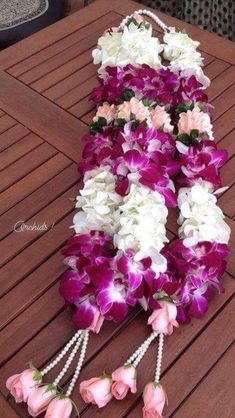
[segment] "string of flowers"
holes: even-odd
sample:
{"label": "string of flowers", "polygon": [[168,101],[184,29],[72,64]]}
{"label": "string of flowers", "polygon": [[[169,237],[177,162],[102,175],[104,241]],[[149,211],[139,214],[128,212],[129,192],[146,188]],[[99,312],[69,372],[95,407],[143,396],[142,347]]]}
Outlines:
{"label": "string of flowers", "polygon": [[[210,113],[211,108],[204,90],[210,83],[202,70],[203,59],[197,49],[199,43],[194,41],[185,33],[167,27],[152,13],[144,10],[127,17],[118,28],[112,28],[104,33],[98,41],[98,46],[93,52],[94,63],[99,64],[100,86],[92,91],[91,97],[97,105],[97,111],[90,127],[90,133],[83,138],[86,142],[79,170],[83,177],[83,185],[76,200],[77,212],[73,219],[74,236],[69,239],[63,253],[65,257],[64,262],[69,268],[63,275],[60,285],[60,293],[74,311],[73,320],[78,330],[53,361],[41,371],[31,368],[8,379],[7,387],[18,402],[27,402],[30,416],[36,417],[46,410],[45,418],[70,418],[73,406],[71,395],[84,363],[90,331],[98,334],[105,320],[122,321],[126,316],[130,308],[138,303],[152,312],[147,321],[153,331],[123,365],[114,371],[110,376],[106,374],[81,382],[80,393],[85,402],[103,407],[114,397],[119,400],[124,398],[128,392],[137,393],[137,367],[153,341],[158,338],[158,345],[155,378],[146,385],[143,395],[144,404],[143,416],[161,418],[166,398],[160,379],[163,351],[164,335],[170,335],[179,323],[189,321],[191,316],[199,317],[206,311],[209,299],[214,292],[222,289],[220,279],[225,269],[230,230],[224,220],[223,213],[216,204],[216,195],[222,191],[219,170],[226,160],[228,154],[224,151],[218,151],[214,139]],[[167,209],[178,205],[180,210],[179,223],[179,238],[169,245],[166,234]],[[43,377],[63,360],[68,352],[68,357],[62,369],[52,384],[42,384]],[[157,22],[164,31],[163,43],[153,36],[151,25],[141,17],[146,14]],[[65,394],[59,385],[80,350],[73,376]]]}
{"label": "string of flowers", "polygon": [[[226,266],[225,259],[228,253],[229,228],[224,221],[222,212],[216,205],[216,198],[212,191],[221,185],[219,170],[228,157],[226,151],[218,151],[214,139],[210,113],[211,108],[204,90],[210,83],[199,68],[202,62],[201,54],[195,51],[186,57],[183,51],[181,59],[174,59],[181,52],[176,47],[177,37],[181,42],[181,46],[188,39],[187,35],[173,32],[164,36],[167,43],[163,57],[172,59],[170,67],[156,70],[159,60],[150,66],[145,63],[141,65],[133,58],[125,65],[119,63],[122,47],[117,47],[117,56],[107,67],[103,57],[106,53],[107,43],[99,42],[100,49],[94,53],[95,58],[100,54],[101,69],[100,86],[93,90],[91,97],[99,106],[91,128],[91,133],[98,136],[101,149],[94,143],[89,142],[84,151],[84,163],[80,166],[81,172],[86,171],[87,167],[107,163],[112,154],[119,161],[119,154],[116,147],[99,138],[107,132],[113,137],[113,130],[123,128],[124,133],[132,131],[130,147],[145,144],[141,154],[138,147],[135,157],[139,175],[142,175],[143,165],[147,159],[149,150],[158,150],[157,141],[164,138],[167,151],[173,150],[171,154],[165,154],[166,158],[158,158],[159,165],[151,177],[155,182],[164,164],[176,184],[181,186],[178,192],[178,204],[180,211],[179,224],[179,239],[164,247],[161,252],[167,260],[167,270],[145,282],[136,291],[143,306],[154,309],[147,323],[152,324],[154,332],[160,332],[160,337],[155,380],[147,385],[144,391],[144,416],[161,416],[166,399],[165,393],[160,383],[161,366],[163,351],[163,336],[171,334],[174,326],[178,326],[178,322],[190,321],[190,316],[200,317],[207,310],[208,302],[215,290],[221,290],[220,279]],[[80,393],[84,400],[102,406],[97,395],[100,384],[106,385],[106,404],[113,396],[121,400],[131,388],[132,393],[136,392],[136,371],[134,362],[123,366],[104,378],[96,378],[80,383]],[[125,196],[128,191],[127,171],[120,171],[121,179],[121,194]],[[148,346],[138,354],[142,360]],[[120,33],[114,30],[108,36],[119,33],[118,38],[123,39]],[[150,186],[151,180],[145,178],[144,184]],[[194,68],[189,68],[190,58]],[[151,141],[149,145],[149,135],[151,131]],[[138,140],[141,132],[141,144]],[[195,42],[191,47],[199,45]],[[86,139],[91,142],[91,136]],[[134,388],[128,382],[133,382]],[[120,391],[115,391],[116,385]],[[169,206],[170,201],[165,199]],[[131,31],[136,31],[132,26]]]}

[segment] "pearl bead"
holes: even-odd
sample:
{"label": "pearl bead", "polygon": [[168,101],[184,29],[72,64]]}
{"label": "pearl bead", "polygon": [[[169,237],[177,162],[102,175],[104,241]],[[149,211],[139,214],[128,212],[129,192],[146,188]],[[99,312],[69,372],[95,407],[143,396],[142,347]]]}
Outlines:
{"label": "pearl bead", "polygon": [[69,385],[68,389],[66,393],[66,396],[70,396],[72,392],[80,373],[84,360],[88,343],[89,333],[89,331],[87,330],[83,332],[83,342],[79,359],[77,365],[77,366],[72,379]]}
{"label": "pearl bead", "polygon": [[[164,31],[168,30],[168,27],[152,12],[145,9],[139,9],[137,12],[138,14],[145,15],[149,17]],[[119,27],[122,29],[126,24],[128,21],[133,15],[129,16],[126,16],[121,23]]]}
{"label": "pearl bead", "polygon": [[52,368],[56,366],[59,362],[66,354],[74,343],[76,342],[80,335],[82,335],[82,330],[78,330],[70,340],[65,346],[59,354],[47,367],[43,369],[42,373],[42,377],[43,376],[49,372]]}
{"label": "pearl bead", "polygon": [[155,382],[158,383],[159,383],[160,379],[161,371],[162,360],[163,354],[164,336],[164,335],[162,332],[159,336],[158,351],[157,356],[157,360],[155,376]]}
{"label": "pearl bead", "polygon": [[63,368],[57,377],[54,381],[54,384],[57,385],[64,376],[68,370],[79,348],[83,339],[83,335],[80,335],[76,343],[74,348],[73,349],[66,362]]}
{"label": "pearl bead", "polygon": [[129,358],[125,364],[125,365],[132,364],[137,366],[142,358],[143,358],[143,353],[144,351],[144,355],[147,350],[152,341],[156,338],[158,334],[155,332],[153,332],[138,348]]}

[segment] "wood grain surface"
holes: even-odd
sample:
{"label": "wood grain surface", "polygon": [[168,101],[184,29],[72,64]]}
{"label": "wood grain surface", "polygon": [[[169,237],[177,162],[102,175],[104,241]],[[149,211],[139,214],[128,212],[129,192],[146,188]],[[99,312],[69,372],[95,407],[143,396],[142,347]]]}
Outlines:
{"label": "wood grain surface", "polygon": [[[69,311],[58,294],[58,282],[65,268],[60,251],[72,230],[68,228],[72,223],[74,199],[79,189],[79,180],[75,163],[81,159],[82,143],[81,139],[94,113],[94,105],[89,99],[90,90],[97,85],[96,69],[92,63],[91,51],[105,28],[120,23],[122,17],[138,9],[140,5],[130,1],[100,0],[0,53],[0,215],[0,238],[1,242],[0,261],[0,404],[1,418],[27,418],[28,414],[24,405],[15,403],[5,387],[5,380],[9,375],[21,371],[30,359],[39,368],[45,366],[62,347],[74,331]],[[170,399],[165,416],[177,418],[233,418],[235,408],[233,392],[234,360],[233,340],[234,334],[234,303],[233,299],[235,270],[235,143],[234,138],[235,116],[235,48],[232,42],[160,13],[160,17],[170,26],[183,27],[196,39],[202,43],[200,47],[205,60],[205,73],[213,80],[208,92],[214,109],[213,114],[216,140],[220,148],[227,147],[230,158],[222,170],[223,183],[229,187],[220,198],[219,202],[232,229],[231,250],[227,270],[223,278],[225,293],[213,299],[206,315],[200,320],[193,320],[189,325],[180,327],[166,342],[163,363],[163,383]],[[146,315],[138,307],[132,310],[127,319],[121,324],[106,323],[100,335],[92,336],[81,378],[89,378],[101,373],[104,369],[108,372],[125,361],[134,348],[147,336]],[[78,406],[82,417],[141,418],[141,392],[145,384],[153,378],[156,350],[153,345],[140,365],[138,392],[122,401],[113,401],[105,408],[101,410],[85,405],[80,397],[77,384],[74,393],[74,399]],[[47,230],[16,232],[13,227],[19,220],[31,224],[46,224]],[[177,209],[170,212],[168,225],[169,237],[174,238],[177,232]],[[69,372],[61,383],[65,388],[71,376]]]}

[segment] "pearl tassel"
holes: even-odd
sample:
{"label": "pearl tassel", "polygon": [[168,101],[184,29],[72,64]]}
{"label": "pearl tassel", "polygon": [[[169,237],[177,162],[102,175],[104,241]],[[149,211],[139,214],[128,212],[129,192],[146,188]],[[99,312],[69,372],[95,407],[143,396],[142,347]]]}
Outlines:
{"label": "pearl tassel", "polygon": [[84,338],[84,334],[81,334],[76,343],[74,348],[73,349],[66,362],[63,368],[55,380],[54,379],[53,385],[57,386],[68,370],[79,348]]}
{"label": "pearl tassel", "polygon": [[[141,9],[135,12],[136,13],[141,15],[145,15],[149,17],[164,31],[168,31],[169,29],[154,13],[148,10],[145,9]],[[125,17],[119,26],[122,30],[124,27],[127,23],[130,18],[133,17],[134,14]]]}
{"label": "pearl tassel", "polygon": [[83,335],[84,335],[83,343],[82,345],[81,352],[77,365],[75,372],[67,390],[66,395],[67,396],[69,397],[71,394],[73,390],[79,376],[82,366],[84,362],[86,352],[89,338],[89,330],[85,330]]}
{"label": "pearl tassel", "polygon": [[57,357],[47,366],[42,370],[41,375],[43,376],[45,375],[58,364],[67,353],[72,346],[77,340],[79,338],[83,331],[82,330],[78,330],[66,345]]}
{"label": "pearl tassel", "polygon": [[153,340],[157,337],[158,333],[156,332],[152,332],[151,334],[139,347],[129,358],[125,364],[125,365],[129,365],[132,364],[136,368],[144,356],[149,347]]}
{"label": "pearl tassel", "polygon": [[164,334],[160,332],[158,346],[157,361],[156,368],[155,379],[155,383],[157,383],[157,385],[160,381],[161,370],[162,362],[163,353],[164,339]]}

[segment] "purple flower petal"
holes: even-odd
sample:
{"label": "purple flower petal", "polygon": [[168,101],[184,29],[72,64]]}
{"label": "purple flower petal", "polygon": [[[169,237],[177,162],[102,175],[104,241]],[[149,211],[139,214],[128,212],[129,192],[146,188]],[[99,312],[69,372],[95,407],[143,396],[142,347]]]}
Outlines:
{"label": "purple flower petal", "polygon": [[207,311],[208,307],[208,300],[204,297],[199,294],[194,294],[194,296],[191,303],[189,311],[189,314],[197,318],[199,318]]}
{"label": "purple flower petal", "polygon": [[85,269],[87,273],[90,278],[92,284],[98,288],[96,289],[101,289],[105,288],[113,281],[114,277],[114,273],[111,269],[104,265],[99,266],[95,265],[97,266],[89,266]]}
{"label": "purple flower petal", "polygon": [[157,190],[164,196],[166,205],[168,207],[176,207],[177,205],[177,199],[175,194],[171,189],[167,188],[162,188],[158,186],[157,185],[156,190]]}
{"label": "purple flower petal", "polygon": [[129,150],[131,151],[127,151],[124,155],[124,159],[130,171],[136,170],[141,168],[146,165],[147,161],[148,163],[148,159],[146,156],[142,155],[136,150]]}
{"label": "purple flower petal", "polygon": [[124,196],[128,193],[129,186],[129,182],[127,178],[124,179],[117,184],[115,190],[119,195]]}
{"label": "purple flower petal", "polygon": [[80,294],[84,286],[82,279],[79,273],[75,272],[71,270],[69,270],[64,273],[60,284],[59,291],[61,295],[66,301],[70,303],[74,303],[79,300]]}
{"label": "purple flower petal", "polygon": [[94,317],[94,307],[90,304],[89,300],[78,305],[76,312],[73,316],[73,321],[77,327],[77,328],[82,329],[86,329],[92,324]]}
{"label": "purple flower petal", "polygon": [[127,316],[128,312],[128,306],[126,303],[122,302],[114,302],[112,306],[107,315],[107,319],[113,320],[119,322],[121,321]]}

